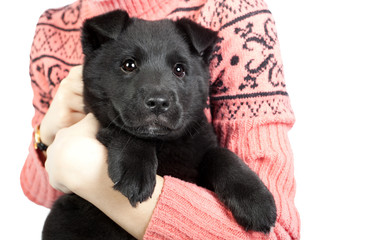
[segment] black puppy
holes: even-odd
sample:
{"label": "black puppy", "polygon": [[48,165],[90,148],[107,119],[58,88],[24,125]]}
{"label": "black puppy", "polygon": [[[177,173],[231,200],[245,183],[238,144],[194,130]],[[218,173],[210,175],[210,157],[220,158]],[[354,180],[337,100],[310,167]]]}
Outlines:
{"label": "black puppy", "polygon": [[[85,57],[83,77],[86,111],[94,114],[102,126],[96,138],[108,148],[108,173],[114,183],[113,187],[127,197],[133,206],[151,197],[155,186],[155,174],[173,176],[205,187],[215,192],[218,197],[232,212],[237,222],[248,230],[269,232],[276,220],[276,209],[273,197],[259,178],[242,160],[229,150],[219,147],[212,126],[208,123],[204,113],[208,96],[209,82],[208,64],[218,33],[202,27],[189,20],[183,19],[177,21],[163,20],[153,22],[130,18],[125,11],[115,11],[88,20],[84,23],[82,35],[82,44]],[[131,239],[131,236],[121,229],[96,208],[76,195],[65,195],[56,202],[45,223],[42,239]]]}

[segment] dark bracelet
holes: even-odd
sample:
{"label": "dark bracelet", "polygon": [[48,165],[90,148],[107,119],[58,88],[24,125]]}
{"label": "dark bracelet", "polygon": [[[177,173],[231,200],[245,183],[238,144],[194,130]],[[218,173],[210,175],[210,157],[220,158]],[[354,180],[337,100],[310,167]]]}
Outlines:
{"label": "dark bracelet", "polygon": [[48,146],[41,142],[39,143],[37,143],[37,149],[41,150],[42,151],[46,151],[48,147]]}

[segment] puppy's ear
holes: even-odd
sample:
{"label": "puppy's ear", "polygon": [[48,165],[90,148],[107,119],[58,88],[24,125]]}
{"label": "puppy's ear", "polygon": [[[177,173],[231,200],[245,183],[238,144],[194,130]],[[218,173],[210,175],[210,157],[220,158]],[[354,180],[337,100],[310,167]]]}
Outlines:
{"label": "puppy's ear", "polygon": [[176,25],[181,32],[185,34],[185,38],[189,40],[190,44],[197,53],[202,56],[206,63],[209,63],[210,58],[214,47],[214,45],[217,39],[217,32],[213,31],[202,26],[188,19],[183,18],[176,21]]}
{"label": "puppy's ear", "polygon": [[82,46],[84,54],[87,55],[91,54],[94,50],[98,49],[101,45],[110,40],[116,39],[126,26],[132,22],[128,15],[126,11],[121,10],[117,10],[105,14],[94,17],[85,21],[82,28]]}

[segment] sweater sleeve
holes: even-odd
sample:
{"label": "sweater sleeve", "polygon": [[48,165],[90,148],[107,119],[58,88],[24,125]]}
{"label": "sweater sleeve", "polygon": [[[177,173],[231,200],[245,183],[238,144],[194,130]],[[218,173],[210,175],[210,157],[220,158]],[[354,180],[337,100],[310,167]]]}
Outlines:
{"label": "sweater sleeve", "polygon": [[[204,25],[219,30],[219,38],[211,64],[210,110],[213,124],[218,135],[221,146],[227,147],[240,156],[251,169],[256,172],[274,196],[277,208],[277,223],[268,236],[258,232],[246,232],[241,226],[237,224],[229,210],[218,200],[214,193],[195,185],[170,177],[165,177],[165,182],[163,190],[145,235],[145,239],[299,239],[300,223],[299,216],[294,204],[295,191],[296,187],[294,176],[293,157],[288,138],[288,131],[293,125],[294,117],[285,85],[278,41],[272,16],[263,2],[257,9],[249,8],[239,13],[239,8],[234,8],[238,12],[234,16],[221,12],[210,17],[206,14],[200,14],[203,19],[212,19]],[[209,11],[212,7],[205,6],[210,13],[221,10]],[[214,18],[219,15],[223,17]]]}
{"label": "sweater sleeve", "polygon": [[250,167],[256,171],[273,194],[277,205],[278,218],[275,226],[268,235],[252,231],[246,232],[241,226],[237,224],[232,215],[213,193],[197,186],[171,177],[165,177],[163,190],[145,235],[144,239],[275,239],[299,239],[299,217],[294,204],[295,184],[293,176],[293,162],[290,148],[287,137],[287,131],[289,127],[283,124],[273,124],[265,126],[245,126],[246,131],[241,131],[241,126],[232,126],[240,128],[237,132],[241,137],[250,140],[229,144],[234,149],[249,149],[252,154],[247,156],[246,161],[251,163]]}
{"label": "sweater sleeve", "polygon": [[[22,169],[20,178],[21,186],[25,195],[32,201],[38,204],[46,207],[50,207],[54,201],[56,199],[62,194],[50,186],[47,174],[44,167],[44,155],[34,148],[34,137],[32,133],[32,139],[29,148],[29,153]],[[49,92],[49,87],[45,78],[43,73],[42,75],[43,70],[39,67],[31,68],[34,64],[30,61],[30,69],[31,83],[33,91],[33,104],[35,111],[32,121],[32,129],[39,125],[43,118],[48,108],[52,98]]]}
{"label": "sweater sleeve", "polygon": [[[54,201],[61,193],[54,189],[50,186],[47,174],[44,167],[44,156],[34,148],[34,138],[33,135],[29,149],[29,153],[22,169],[21,176],[20,175],[21,186],[25,195],[32,201],[38,204],[46,207],[50,207]],[[36,64],[35,58],[41,54],[37,47],[39,31],[43,31],[39,26],[40,21],[38,24],[30,54],[30,70],[31,84],[33,92],[33,106],[35,111],[32,120],[32,130],[41,123],[42,120],[51,103],[52,99],[51,91],[52,87],[46,77],[45,68],[47,67],[43,64]]]}
{"label": "sweater sleeve", "polygon": [[[41,15],[37,24],[35,34],[30,53],[30,70],[31,84],[33,92],[33,106],[35,110],[32,120],[32,130],[40,124],[47,111],[54,96],[61,80],[66,77],[71,67],[80,64],[82,57],[80,44],[78,42],[80,35],[79,31],[80,21],[75,17],[80,4],[77,1],[75,4],[69,5],[59,9],[50,9],[46,11]],[[32,201],[40,205],[47,207],[51,207],[53,203],[62,193],[52,188],[49,183],[48,176],[44,167],[44,158],[40,152],[35,150],[33,145],[34,139],[32,135],[32,140],[29,149],[29,153],[21,172],[20,179],[21,186],[25,195]],[[73,14],[63,14],[68,12]]]}

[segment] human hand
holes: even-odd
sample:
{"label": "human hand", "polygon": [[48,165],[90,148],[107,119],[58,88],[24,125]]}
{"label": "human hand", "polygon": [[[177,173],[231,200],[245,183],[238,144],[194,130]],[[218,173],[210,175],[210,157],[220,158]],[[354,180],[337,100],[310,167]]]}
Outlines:
{"label": "human hand", "polygon": [[45,163],[46,172],[48,172],[50,184],[55,188],[65,193],[74,193],[90,202],[137,239],[142,239],[156,206],[164,184],[164,180],[161,176],[156,176],[156,183],[152,197],[145,201],[138,204],[136,208],[132,207],[129,203],[129,199],[113,188],[114,184],[108,175],[107,154],[106,148],[96,139],[96,135],[99,129],[99,124],[93,114],[89,112],[82,120],[68,128],[64,128],[58,131],[53,142],[47,149],[47,159]]}
{"label": "human hand", "polygon": [[105,147],[95,138],[99,128],[99,124],[94,115],[90,113],[77,123],[70,127],[59,130],[53,142],[47,149],[47,159],[44,165],[49,176],[49,183],[55,188],[65,193],[73,192],[81,196],[86,193],[85,190],[92,190],[103,183],[110,182],[107,172],[107,152]]}
{"label": "human hand", "polygon": [[47,112],[40,125],[40,136],[43,143],[49,145],[53,142],[56,135],[59,130],[70,126],[81,120],[81,119],[85,117],[84,109],[83,96],[82,65],[72,68],[66,78],[62,80],[55,96]]}

